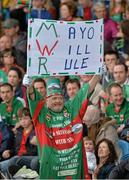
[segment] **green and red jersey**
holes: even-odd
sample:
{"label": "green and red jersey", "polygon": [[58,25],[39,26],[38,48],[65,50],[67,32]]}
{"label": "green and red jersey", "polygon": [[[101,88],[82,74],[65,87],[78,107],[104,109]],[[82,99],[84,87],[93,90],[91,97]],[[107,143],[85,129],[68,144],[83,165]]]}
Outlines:
{"label": "green and red jersey", "polygon": [[0,105],[0,119],[4,121],[9,125],[13,125],[14,126],[18,121],[18,110],[24,107],[25,107],[25,103],[23,99],[18,97],[14,97],[12,102],[12,106],[11,104],[10,108],[8,108],[6,103],[4,102],[3,101]]}
{"label": "green and red jersey", "polygon": [[[54,112],[47,108],[45,103],[36,101],[29,100],[30,109],[33,116],[33,120],[34,124],[40,152],[39,157],[40,155],[40,178],[43,179],[89,179],[86,158],[83,144],[82,135],[83,130],[82,125],[82,119],[86,110],[88,104],[87,97],[89,86],[87,83],[78,93],[74,99],[67,102],[64,106],[63,110],[59,113]],[[36,107],[38,103],[38,109]]]}
{"label": "green and red jersey", "polygon": [[106,114],[108,117],[112,117],[111,118],[116,120],[117,122],[117,124],[126,124],[124,123],[128,120],[126,119],[129,119],[129,102],[124,99],[124,100],[119,111],[115,110],[115,108],[114,103],[110,103],[107,107],[106,110]]}

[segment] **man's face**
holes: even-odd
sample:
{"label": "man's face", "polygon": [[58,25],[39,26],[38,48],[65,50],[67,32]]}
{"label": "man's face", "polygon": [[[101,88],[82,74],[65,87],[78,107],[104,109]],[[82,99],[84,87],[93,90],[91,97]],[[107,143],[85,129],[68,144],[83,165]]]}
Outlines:
{"label": "man's face", "polygon": [[120,84],[122,84],[126,81],[127,77],[127,72],[125,71],[125,67],[122,65],[115,65],[113,71],[113,76],[116,82]]}
{"label": "man's face", "polygon": [[105,62],[107,69],[108,67],[109,72],[111,72],[112,73],[115,65],[117,62],[118,61],[116,55],[114,54],[106,54],[105,57]]}
{"label": "man's face", "polygon": [[123,96],[123,92],[121,88],[119,87],[112,87],[111,90],[111,96],[112,102],[113,102],[115,106],[120,107],[122,104],[124,99]]}
{"label": "man's face", "polygon": [[1,37],[0,40],[0,51],[2,51],[6,49],[10,49],[12,46],[12,42],[10,37],[9,36],[5,36],[5,35]]}
{"label": "man's face", "polygon": [[46,103],[48,108],[55,112],[61,112],[64,106],[64,97],[61,95],[53,95],[49,97],[48,96]]}
{"label": "man's face", "polygon": [[74,98],[78,91],[79,91],[79,87],[78,87],[77,83],[68,83],[66,88],[67,92],[68,95],[70,99]]}
{"label": "man's face", "polygon": [[34,87],[41,95],[41,96],[45,97],[46,95],[46,89],[43,83],[44,82],[36,82],[34,83]]}
{"label": "man's face", "polygon": [[10,87],[8,86],[4,86],[0,87],[0,95],[3,101],[3,102],[8,103],[13,99],[14,94]]}
{"label": "man's face", "polygon": [[101,7],[98,7],[97,9],[96,7],[95,14],[98,20],[99,19],[107,17],[106,16],[106,8],[104,7],[99,8]]}

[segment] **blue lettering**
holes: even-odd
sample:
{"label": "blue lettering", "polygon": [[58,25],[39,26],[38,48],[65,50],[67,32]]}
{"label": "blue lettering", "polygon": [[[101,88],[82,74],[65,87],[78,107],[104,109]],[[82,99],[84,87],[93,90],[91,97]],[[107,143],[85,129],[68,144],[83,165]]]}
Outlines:
{"label": "blue lettering", "polygon": [[84,33],[86,29],[86,26],[83,31],[81,26],[80,29],[82,33],[82,40],[84,37]]}
{"label": "blue lettering", "polygon": [[[40,73],[45,74],[49,73],[47,71],[46,65],[45,65],[47,61],[47,58],[45,57],[39,57],[39,61],[38,74],[42,74]],[[40,71],[43,70],[42,72]],[[42,66],[42,70],[41,68]]]}
{"label": "blue lettering", "polygon": [[78,45],[77,48],[77,55],[81,55],[83,53],[79,52],[80,48],[80,45]]}
{"label": "blue lettering", "polygon": [[69,39],[73,38],[74,40],[75,38],[76,29],[74,27],[70,27],[69,30]]}
{"label": "blue lettering", "polygon": [[70,60],[69,67],[67,67],[68,65],[67,66],[68,62],[68,59],[66,59],[65,64],[65,70],[67,70],[71,69],[72,65],[72,61],[74,61],[72,59]]}
{"label": "blue lettering", "polygon": [[71,45],[69,46],[69,50],[68,54],[70,55],[71,54],[71,50],[72,46]]}
{"label": "blue lettering", "polygon": [[89,39],[93,39],[94,35],[94,28],[93,27],[89,28],[89,29],[87,33],[88,40]]}
{"label": "blue lettering", "polygon": [[74,65],[74,69],[78,69],[80,68],[76,66],[78,60],[76,58]]}
{"label": "blue lettering", "polygon": [[86,44],[85,50],[85,54],[90,54],[90,52],[88,52],[88,45]]}
{"label": "blue lettering", "polygon": [[82,61],[81,69],[86,68],[87,68],[87,64],[86,66],[87,60],[90,58],[83,58]]}
{"label": "blue lettering", "polygon": [[87,57],[85,58],[81,59],[83,60],[79,59],[74,59],[76,60],[72,59],[69,60],[67,58],[65,62],[65,66],[64,70],[78,69],[83,69],[87,68],[87,60],[90,58]]}

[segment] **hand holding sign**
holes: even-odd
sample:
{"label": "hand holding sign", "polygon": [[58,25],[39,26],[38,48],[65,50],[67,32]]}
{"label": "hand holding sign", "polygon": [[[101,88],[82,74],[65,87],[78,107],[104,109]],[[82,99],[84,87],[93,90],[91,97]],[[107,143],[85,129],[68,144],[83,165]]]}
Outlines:
{"label": "hand holding sign", "polygon": [[23,85],[27,87],[31,85],[32,83],[32,78],[30,77],[26,74],[25,73],[23,80]]}

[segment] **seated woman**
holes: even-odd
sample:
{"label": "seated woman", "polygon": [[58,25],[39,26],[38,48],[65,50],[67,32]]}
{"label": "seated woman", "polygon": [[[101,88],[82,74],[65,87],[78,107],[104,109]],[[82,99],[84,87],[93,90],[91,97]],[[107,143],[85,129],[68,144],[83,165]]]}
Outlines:
{"label": "seated woman", "polygon": [[16,57],[14,51],[11,49],[8,49],[4,50],[2,53],[1,51],[2,61],[3,67],[1,67],[1,71],[2,70],[7,74],[10,68],[13,66],[18,67],[22,72],[24,76],[24,72],[25,73],[23,69],[23,68],[17,65],[16,62]]}
{"label": "seated woman", "polygon": [[61,20],[68,21],[78,21],[76,20],[80,21],[82,19],[77,17],[76,16],[77,8],[75,3],[72,1],[73,2],[69,1],[71,2],[65,2],[61,3],[60,8],[60,16]]}
{"label": "seated woman", "polygon": [[95,179],[108,179],[110,173],[115,166],[115,162],[117,159],[117,154],[116,152],[113,144],[110,140],[106,139],[101,139],[103,140],[99,141],[95,149],[95,153],[97,160],[97,167],[94,172],[92,178]]}

